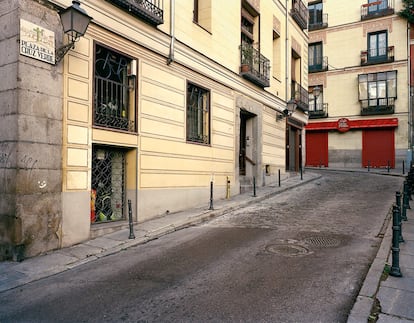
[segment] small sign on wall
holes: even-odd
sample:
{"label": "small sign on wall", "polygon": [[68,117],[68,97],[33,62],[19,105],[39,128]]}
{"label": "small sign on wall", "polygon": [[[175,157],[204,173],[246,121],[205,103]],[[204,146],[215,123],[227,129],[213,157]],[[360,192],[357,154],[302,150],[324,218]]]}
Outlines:
{"label": "small sign on wall", "polygon": [[55,37],[54,32],[22,19],[20,21],[20,54],[39,60],[52,64],[55,64]]}

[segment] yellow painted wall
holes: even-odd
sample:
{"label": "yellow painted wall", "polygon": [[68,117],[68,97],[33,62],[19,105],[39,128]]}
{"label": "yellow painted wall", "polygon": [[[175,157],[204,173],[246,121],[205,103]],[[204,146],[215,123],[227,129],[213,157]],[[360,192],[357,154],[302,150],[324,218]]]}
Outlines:
{"label": "yellow painted wall", "polygon": [[[115,7],[106,1],[91,0],[81,5],[94,19],[85,36],[64,59],[65,98],[63,163],[64,173],[64,192],[90,192],[92,159],[92,144],[123,147],[127,149],[126,183],[128,194],[138,189],[138,220],[144,220],[160,214],[164,209],[175,210],[202,202],[208,194],[210,181],[214,180],[218,194],[224,193],[227,178],[231,181],[233,195],[238,193],[238,147],[240,107],[236,105],[236,98],[242,94],[255,105],[255,112],[261,123],[257,138],[259,144],[257,160],[261,162],[258,168],[270,165],[272,174],[285,169],[285,120],[277,121],[276,114],[285,108],[285,100],[290,98],[290,74],[291,48],[294,44],[301,58],[297,73],[303,87],[307,88],[307,36],[289,16],[289,25],[286,30],[285,21],[286,10],[284,1],[260,1],[260,52],[271,61],[277,56],[279,69],[277,77],[273,78],[270,70],[270,88],[262,89],[239,76],[240,58],[240,23],[241,1],[230,1],[206,0],[202,17],[207,17],[210,10],[211,21],[200,21],[200,25],[193,23],[193,0],[175,1],[175,43],[173,60],[167,62],[171,44],[170,13],[170,1],[164,1],[164,23],[156,27],[147,24]],[[95,41],[137,60],[136,99],[137,133],[93,127],[93,66]],[[186,96],[187,82],[191,82],[209,90],[211,100],[210,145],[186,143]],[[280,37],[276,56],[273,35],[275,17],[279,22]],[[89,205],[85,206],[85,214],[80,215],[84,220],[89,218]],[[70,216],[70,210],[64,215]]]}
{"label": "yellow painted wall", "polygon": [[[342,117],[346,117],[352,120],[390,118],[398,118],[398,126],[395,130],[395,141],[396,155],[402,156],[402,152],[408,147],[408,102],[407,30],[407,23],[395,14],[374,19],[361,20],[361,6],[367,3],[366,0],[334,1],[323,0],[323,12],[328,14],[328,28],[313,31],[308,34],[310,43],[322,41],[323,47],[323,55],[328,57],[329,66],[327,72],[313,73],[309,75],[309,85],[323,85],[324,102],[329,104],[328,110],[329,118],[309,121],[313,122],[334,121]],[[395,114],[361,116],[361,106],[358,96],[358,74],[374,73],[397,70],[397,98],[395,102]],[[368,33],[387,30],[388,34],[388,46],[394,46],[394,62],[390,63],[361,66],[361,51],[368,50]],[[346,133],[329,132],[329,150],[362,150],[362,132],[353,130]],[[397,0],[392,3],[396,14],[402,7],[402,1]]]}

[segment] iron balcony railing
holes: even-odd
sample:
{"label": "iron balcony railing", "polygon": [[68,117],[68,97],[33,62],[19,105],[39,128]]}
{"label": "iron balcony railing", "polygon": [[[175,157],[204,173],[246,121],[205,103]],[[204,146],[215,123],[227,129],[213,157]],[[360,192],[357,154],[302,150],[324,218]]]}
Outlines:
{"label": "iron balcony railing", "polygon": [[306,5],[300,0],[292,0],[292,7],[291,12],[290,12],[293,18],[300,27],[302,30],[307,28],[308,22],[308,9]]}
{"label": "iron balcony railing", "polygon": [[361,7],[361,20],[365,20],[394,14],[394,0],[379,0],[379,1],[363,4]]}
{"label": "iron balcony railing", "polygon": [[376,48],[363,51],[361,51],[361,66],[368,65],[384,63],[394,62],[394,46],[388,46],[390,47],[380,48]]}
{"label": "iron balcony railing", "polygon": [[122,9],[128,13],[145,21],[150,24],[156,26],[164,23],[163,12],[164,0],[106,0]]}
{"label": "iron balcony railing", "polygon": [[291,93],[291,99],[296,101],[297,107],[303,111],[308,111],[309,109],[309,92],[298,83],[294,82],[292,82]]}
{"label": "iron balcony railing", "polygon": [[316,106],[311,104],[309,107],[309,118],[312,119],[323,118],[327,118],[328,116],[328,103],[316,103]]}
{"label": "iron balcony railing", "polygon": [[373,99],[361,100],[361,115],[372,115],[393,114],[394,112],[394,104],[395,98],[391,97],[387,98],[379,98]]}
{"label": "iron balcony railing", "polygon": [[270,86],[269,76],[270,66],[270,60],[261,54],[259,50],[255,49],[251,44],[246,43],[242,43],[240,47],[241,62],[240,71],[240,75],[244,78],[259,86],[263,88]]}
{"label": "iron balcony railing", "polygon": [[328,27],[328,14],[326,13],[324,14],[322,14],[321,17],[319,17],[315,19],[310,17],[309,19],[309,23],[308,30],[311,31],[326,28]]}
{"label": "iron balcony railing", "polygon": [[315,58],[309,60],[308,65],[308,72],[311,73],[325,71],[329,70],[328,69],[328,57],[326,56],[321,56],[317,57],[313,57]]}

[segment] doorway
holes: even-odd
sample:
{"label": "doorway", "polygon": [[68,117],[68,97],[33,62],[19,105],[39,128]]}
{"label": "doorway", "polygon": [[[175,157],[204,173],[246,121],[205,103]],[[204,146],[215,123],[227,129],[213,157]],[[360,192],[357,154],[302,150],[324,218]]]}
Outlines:
{"label": "doorway", "polygon": [[288,124],[286,128],[286,171],[294,171],[298,172],[301,168],[302,162],[302,142],[301,129],[300,129]]}
{"label": "doorway", "polygon": [[253,168],[256,164],[255,148],[254,137],[254,122],[256,115],[245,110],[241,109],[240,112],[240,130],[239,153],[239,176],[253,176]]}

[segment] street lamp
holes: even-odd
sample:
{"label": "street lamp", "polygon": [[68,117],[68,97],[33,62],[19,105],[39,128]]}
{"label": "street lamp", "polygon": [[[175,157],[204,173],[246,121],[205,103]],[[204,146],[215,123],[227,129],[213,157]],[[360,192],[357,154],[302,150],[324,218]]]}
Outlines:
{"label": "street lamp", "polygon": [[317,110],[317,99],[319,96],[321,92],[321,90],[319,86],[315,86],[312,91],[312,93],[314,97],[314,109],[316,113]]}
{"label": "street lamp", "polygon": [[277,121],[281,120],[286,117],[289,116],[291,116],[296,109],[297,107],[297,103],[295,99],[291,99],[287,102],[287,105],[286,109],[283,110],[283,114],[278,114],[276,115],[276,119]]}
{"label": "street lamp", "polygon": [[84,9],[80,8],[80,1],[76,0],[73,0],[71,6],[65,9],[59,13],[64,33],[67,34],[69,43],[63,46],[56,50],[55,59],[56,63],[60,61],[69,50],[74,48],[76,43],[85,33],[92,18],[88,15]]}

